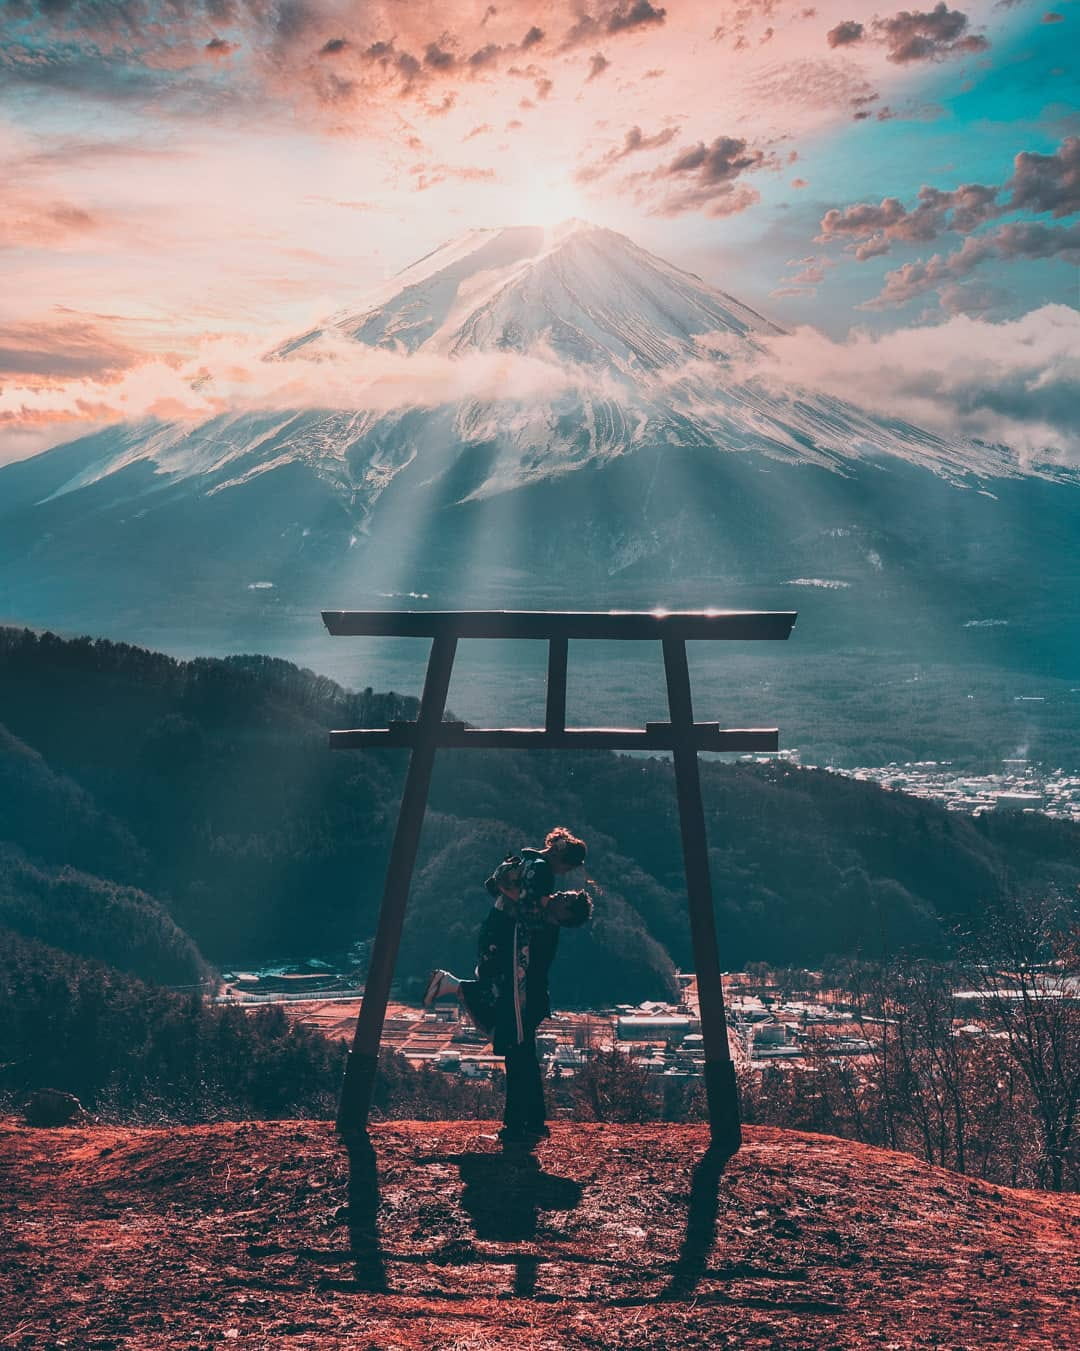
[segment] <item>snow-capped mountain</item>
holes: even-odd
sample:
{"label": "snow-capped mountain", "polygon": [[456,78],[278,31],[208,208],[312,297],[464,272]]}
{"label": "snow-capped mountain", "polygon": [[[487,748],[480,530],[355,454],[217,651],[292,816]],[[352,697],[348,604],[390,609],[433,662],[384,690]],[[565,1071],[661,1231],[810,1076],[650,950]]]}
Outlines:
{"label": "snow-capped mountain", "polygon": [[361,604],[392,588],[430,591],[443,604],[569,600],[601,604],[615,592],[734,604],[748,586],[756,603],[798,605],[809,591],[830,596],[856,629],[870,621],[853,597],[873,598],[875,616],[902,576],[906,590],[969,610],[986,584],[1016,588],[1018,557],[1034,562],[1057,530],[1075,538],[1076,485],[1025,472],[1008,449],[942,438],[904,422],[872,416],[851,403],[755,378],[754,359],[776,326],[731,296],[651,255],[620,234],[574,221],[555,229],[471,230],[384,283],[362,308],[341,312],[267,353],[259,372],[266,405],[238,408],[198,424],[146,422],[115,427],[0,470],[0,616],[91,627],[105,614],[138,623],[167,604],[220,617],[278,605]]}
{"label": "snow-capped mountain", "polygon": [[[722,451],[756,450],[777,459],[836,468],[865,457],[894,456],[951,475],[1016,475],[1019,466],[1008,450],[943,439],[903,423],[883,421],[839,400],[746,379],[761,336],[780,332],[775,325],[729,295],[649,254],[616,232],[572,221],[552,230],[526,227],[470,231],[414,264],[385,284],[363,309],[341,313],[276,348],[266,359],[280,365],[283,386],[314,365],[335,364],[343,371],[333,390],[338,400],[350,398],[351,346],[357,348],[355,406],[312,414],[312,403],[274,414],[233,413],[206,422],[117,428],[109,448],[55,490],[71,493],[138,463],[150,465],[161,486],[187,478],[207,492],[221,492],[294,461],[305,464],[349,499],[361,523],[388,485],[404,469],[423,480],[446,469],[446,456],[482,443],[494,449],[483,478],[470,483],[468,496],[503,491],[652,445],[711,445]],[[381,378],[397,387],[388,400],[376,367],[368,380],[360,354],[365,348],[407,357]],[[462,371],[458,398],[449,378],[442,401],[431,400],[432,361],[444,377],[455,361]],[[539,394],[532,379],[517,393],[515,356],[531,360],[530,371],[550,376]],[[505,354],[508,364],[475,371],[468,363],[481,354]]]}
{"label": "snow-capped mountain", "polygon": [[474,349],[511,348],[527,352],[542,342],[568,361],[630,373],[680,365],[696,335],[720,331],[744,336],[780,330],[743,304],[641,249],[616,232],[572,220],[552,229],[521,227],[470,230],[394,276],[361,311],[344,312],[281,349],[289,352],[324,335],[327,327],[368,345],[424,349],[455,355]]}

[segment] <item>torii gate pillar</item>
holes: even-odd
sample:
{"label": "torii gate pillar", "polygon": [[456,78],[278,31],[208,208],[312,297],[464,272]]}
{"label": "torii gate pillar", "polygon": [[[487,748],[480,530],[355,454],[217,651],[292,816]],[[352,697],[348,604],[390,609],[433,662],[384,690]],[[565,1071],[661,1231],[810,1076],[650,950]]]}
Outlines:
{"label": "torii gate pillar", "polygon": [[344,1137],[365,1130],[372,1097],[382,1030],[401,937],[409,891],[422,828],[437,745],[436,735],[443,716],[456,647],[455,638],[436,638],[432,645],[416,728],[418,736],[411,754],[398,820],[394,835],[365,987],[342,1089],[337,1118],[337,1129]]}
{"label": "torii gate pillar", "polygon": [[687,889],[689,917],[705,1060],[705,1087],[712,1139],[717,1147],[735,1154],[741,1144],[741,1129],[735,1072],[729,1046],[717,939],[697,749],[694,739],[690,682],[685,643],[665,639],[663,651],[673,738],[673,761]]}
{"label": "torii gate pillar", "polygon": [[[337,1130],[349,1142],[365,1136],[383,1027],[437,748],[454,747],[658,749],[672,751],[705,1058],[705,1084],[713,1147],[730,1156],[742,1144],[737,1089],[728,1042],[698,763],[698,750],[767,751],[778,749],[778,729],[720,729],[716,723],[694,723],[686,648],[686,639],[787,639],[797,616],[793,612],[413,612],[323,612],[331,635],[430,636],[432,644],[417,721],[380,728],[330,732],[331,747],[395,746],[411,748],[409,768],[391,850],[369,970],[338,1111]],[[567,651],[569,639],[659,639],[662,645],[670,716],[669,723],[650,723],[642,730],[619,728],[565,728]],[[478,729],[443,721],[458,638],[543,638],[549,645],[545,728]]]}

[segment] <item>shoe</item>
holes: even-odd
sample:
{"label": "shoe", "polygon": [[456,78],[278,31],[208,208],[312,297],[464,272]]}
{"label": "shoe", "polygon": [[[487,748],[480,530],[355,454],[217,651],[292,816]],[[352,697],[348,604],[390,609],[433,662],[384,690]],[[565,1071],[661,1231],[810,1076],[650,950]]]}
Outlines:
{"label": "shoe", "polygon": [[443,995],[443,979],[451,974],[442,969],[436,969],[431,972],[423,998],[423,1006],[428,1009]]}
{"label": "shoe", "polygon": [[522,1127],[503,1126],[497,1133],[498,1140],[504,1145],[510,1144],[517,1145],[534,1146],[539,1137]]}
{"label": "shoe", "polygon": [[550,1138],[550,1129],[543,1123],[535,1125],[511,1126],[503,1126],[498,1133],[498,1138],[503,1144],[508,1143],[534,1145],[542,1139]]}

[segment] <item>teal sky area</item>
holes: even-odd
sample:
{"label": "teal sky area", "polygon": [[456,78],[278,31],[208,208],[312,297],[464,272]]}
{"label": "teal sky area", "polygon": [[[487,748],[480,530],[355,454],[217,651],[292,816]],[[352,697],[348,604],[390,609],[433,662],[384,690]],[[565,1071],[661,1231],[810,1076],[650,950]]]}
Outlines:
{"label": "teal sky area", "polygon": [[[910,207],[924,184],[950,190],[964,183],[1004,184],[1012,173],[1014,157],[1024,151],[1051,155],[1067,136],[1080,134],[1080,4],[1065,4],[1061,23],[1045,24],[1031,6],[1014,11],[1010,28],[1000,34],[991,51],[966,65],[961,76],[951,65],[931,65],[906,93],[900,116],[880,121],[874,114],[802,141],[795,170],[808,181],[807,189],[792,192],[789,181],[760,182],[763,208],[726,221],[722,264],[737,256],[741,288],[780,323],[811,323],[836,337],[844,334],[853,323],[879,333],[919,318],[945,317],[934,296],[918,298],[901,307],[879,310],[863,308],[879,294],[887,271],[933,252],[958,248],[964,236],[949,233],[930,244],[896,243],[888,255],[855,265],[835,247],[814,242],[826,210],[895,196]],[[1075,257],[1014,261],[997,268],[992,279],[993,301],[986,309],[996,318],[1011,318],[1048,303],[1076,305],[1080,300]],[[784,251],[794,260],[810,257],[828,261],[821,282],[801,295],[781,295]],[[699,267],[707,268],[708,226],[697,222],[701,234]],[[1036,219],[1030,212],[1015,212],[1006,219]]]}

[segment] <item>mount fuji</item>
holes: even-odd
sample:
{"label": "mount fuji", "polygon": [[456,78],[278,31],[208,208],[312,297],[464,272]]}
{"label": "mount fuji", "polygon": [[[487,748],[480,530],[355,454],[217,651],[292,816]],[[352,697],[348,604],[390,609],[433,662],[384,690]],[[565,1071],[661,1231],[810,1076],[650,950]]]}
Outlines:
{"label": "mount fuji", "polygon": [[412,593],[441,608],[474,605],[710,604],[811,609],[820,642],[900,645],[913,652],[951,650],[979,634],[980,657],[1047,673],[1075,675],[1080,562],[1077,481],[1063,470],[1025,468],[1008,448],[939,436],[835,398],[756,378],[753,363],[777,326],[726,293],[650,254],[620,234],[574,221],[552,230],[524,227],[470,231],[391,278],[369,300],[276,347],[258,364],[267,406],[239,406],[197,423],[148,421],[117,425],[0,470],[0,617],[168,643],[170,633],[259,635],[267,625],[311,622],[319,607],[373,607]]}

